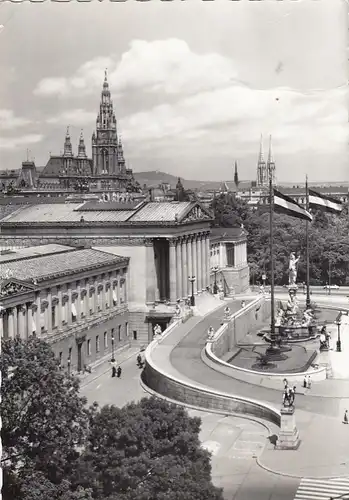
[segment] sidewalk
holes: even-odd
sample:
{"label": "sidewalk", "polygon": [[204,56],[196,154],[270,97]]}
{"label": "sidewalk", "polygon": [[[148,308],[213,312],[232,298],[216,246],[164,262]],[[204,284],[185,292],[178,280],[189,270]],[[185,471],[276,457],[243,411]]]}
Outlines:
{"label": "sidewalk", "polygon": [[261,455],[257,461],[259,466],[271,472],[291,477],[326,478],[344,476],[349,476],[349,457],[348,453],[349,445],[349,428],[341,422],[342,418],[333,418],[316,415],[296,409],[295,415],[296,419],[296,424],[300,434],[300,438],[301,442],[298,450],[275,450],[273,445],[269,442]]}

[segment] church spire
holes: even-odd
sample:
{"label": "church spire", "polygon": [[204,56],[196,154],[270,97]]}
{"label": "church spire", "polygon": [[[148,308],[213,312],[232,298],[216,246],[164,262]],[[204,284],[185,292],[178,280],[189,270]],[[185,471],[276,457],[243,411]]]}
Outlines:
{"label": "church spire", "polygon": [[275,163],[272,148],[272,137],[270,134],[269,139],[269,147],[267,165],[268,183],[269,181],[269,175],[273,176],[272,177],[272,183],[274,186],[276,182],[275,169]]}
{"label": "church spire", "polygon": [[258,159],[257,170],[257,186],[259,187],[268,185],[267,184],[267,168],[266,163],[264,158],[263,143],[263,137],[261,134],[260,141],[260,146]]}
{"label": "church spire", "polygon": [[73,155],[72,151],[72,147],[69,130],[69,125],[67,128],[64,145],[64,151],[63,156],[68,157],[72,157]]}
{"label": "church spire", "polygon": [[119,137],[118,144],[118,163],[120,166],[121,171],[123,171],[125,168],[125,162],[123,148],[121,137]]}
{"label": "church spire", "polygon": [[97,117],[97,129],[112,130],[116,130],[116,120],[115,115],[113,109],[113,104],[111,98],[111,94],[109,88],[107,69],[106,68],[104,79],[103,86],[101,94],[101,100],[99,113]]}
{"label": "church spire", "polygon": [[86,147],[84,141],[83,132],[81,129],[80,139],[79,137],[78,154],[78,158],[87,158],[86,151]]}
{"label": "church spire", "polygon": [[237,161],[235,161],[235,166],[234,177],[234,181],[236,188],[237,190],[240,182],[238,176],[238,172]]}

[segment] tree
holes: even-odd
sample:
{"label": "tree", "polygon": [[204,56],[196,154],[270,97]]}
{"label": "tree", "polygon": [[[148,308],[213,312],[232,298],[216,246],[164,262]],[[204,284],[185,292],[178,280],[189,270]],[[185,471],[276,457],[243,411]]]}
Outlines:
{"label": "tree", "polygon": [[214,225],[222,227],[237,227],[245,223],[250,216],[251,211],[249,206],[245,201],[231,193],[222,194],[215,196],[211,203],[210,207],[214,214]]}
{"label": "tree", "polygon": [[113,500],[146,500],[150,498],[177,500],[222,500],[221,490],[214,487],[211,482],[210,454],[199,445],[200,418],[190,418],[184,409],[155,398],[141,399],[140,404],[131,404],[121,409],[111,406],[106,406],[100,409],[96,405],[91,413],[89,443],[72,477],[75,487],[79,485],[85,488],[92,488],[94,498]]}
{"label": "tree", "polygon": [[25,478],[32,476],[38,478],[37,473],[42,473],[49,484],[58,485],[70,471],[72,465],[78,456],[78,448],[84,445],[88,422],[88,411],[85,406],[86,400],[79,396],[79,383],[75,378],[67,376],[61,372],[50,346],[32,336],[27,342],[19,338],[3,340],[0,367],[2,374],[2,444],[3,448],[2,463],[4,474],[3,500],[25,498]]}

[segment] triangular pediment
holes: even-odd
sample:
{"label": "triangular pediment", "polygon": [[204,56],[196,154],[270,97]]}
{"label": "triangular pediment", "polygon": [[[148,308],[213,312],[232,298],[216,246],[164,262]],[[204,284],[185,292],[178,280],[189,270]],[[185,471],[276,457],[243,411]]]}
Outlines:
{"label": "triangular pediment", "polygon": [[35,289],[35,285],[12,278],[7,279],[3,279],[0,283],[0,297],[5,297],[14,295],[31,291]]}
{"label": "triangular pediment", "polygon": [[191,207],[189,207],[188,211],[183,215],[181,220],[179,221],[183,223],[207,220],[208,221],[213,219],[213,217],[211,213],[198,203],[195,203],[195,205]]}

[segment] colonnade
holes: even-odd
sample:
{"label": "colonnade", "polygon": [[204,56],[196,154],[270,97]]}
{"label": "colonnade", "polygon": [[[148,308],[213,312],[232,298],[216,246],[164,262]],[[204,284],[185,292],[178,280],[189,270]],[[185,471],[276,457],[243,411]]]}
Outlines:
{"label": "colonnade", "polygon": [[0,315],[0,335],[12,338],[16,336],[26,339],[34,333],[38,336],[62,329],[76,322],[89,317],[96,313],[105,311],[111,308],[127,303],[127,291],[126,274],[122,271],[114,271],[86,279],[73,281],[37,292],[35,300],[6,308],[5,303]]}
{"label": "colonnade", "polygon": [[170,239],[169,244],[170,299],[171,302],[191,296],[192,288],[189,278],[195,276],[194,289],[195,294],[199,293],[209,287],[210,262],[209,232],[200,232],[192,234]]}
{"label": "colonnade", "polygon": [[234,243],[235,259],[235,266],[238,267],[247,263],[247,256],[246,243],[245,241],[243,242],[238,242]]}

